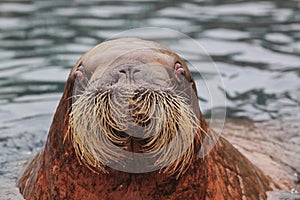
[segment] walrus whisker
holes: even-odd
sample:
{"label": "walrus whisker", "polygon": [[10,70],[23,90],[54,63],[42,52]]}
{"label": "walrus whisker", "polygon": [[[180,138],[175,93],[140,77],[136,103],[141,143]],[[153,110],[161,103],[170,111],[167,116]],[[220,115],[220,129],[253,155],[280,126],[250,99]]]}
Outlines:
{"label": "walrus whisker", "polygon": [[[164,131],[156,137],[153,137],[145,146],[149,152],[151,152],[158,153],[160,149],[168,143],[170,142],[173,137],[174,136],[172,136],[166,133],[174,132],[172,133],[176,132],[177,127],[176,129],[175,125],[172,127],[168,127],[171,129],[169,130],[165,130],[164,128]],[[161,154],[156,163],[158,165],[162,164],[161,163],[160,161],[169,161],[170,159],[170,157],[164,155],[170,155],[171,149],[166,149],[168,150]],[[172,121],[175,121],[180,120],[181,116],[174,114],[170,114],[170,110],[167,110],[166,115],[168,115],[164,118],[169,119],[175,119]],[[172,163],[174,168],[180,170],[178,171],[182,171],[183,170],[178,167],[179,166],[179,162]],[[164,101],[163,105],[172,103],[172,101],[168,101],[165,99],[162,100]],[[164,136],[164,138],[160,140],[165,141],[165,143],[161,143],[160,141],[157,145],[157,141],[161,138],[159,137]],[[173,105],[175,105],[175,110],[181,106],[173,102]],[[180,152],[182,150],[180,144],[179,146],[177,145]],[[192,154],[192,151],[191,151],[187,154]],[[168,108],[172,108],[170,105]],[[192,138],[195,136],[193,135],[191,138]],[[171,123],[175,124],[174,122]],[[165,115],[160,115],[163,116]]]}
{"label": "walrus whisker", "polygon": [[[81,131],[80,130],[81,128],[77,126],[77,128],[73,127],[72,136],[73,145],[77,154],[80,155],[79,157],[84,164],[89,163],[87,166],[97,166],[104,171],[102,166],[102,162],[96,162],[98,161],[94,159],[94,156],[98,154],[97,153],[94,148],[90,148],[86,149],[85,144],[89,143],[90,142],[93,144],[94,140],[90,141],[88,135],[86,135],[85,139],[81,137],[78,138],[79,135],[75,133],[79,130],[75,130],[78,129],[79,128],[80,133]],[[97,134],[97,126],[90,127],[88,123],[84,120],[80,120],[77,124],[82,124],[82,126],[87,128],[91,128],[91,133],[96,132]],[[94,108],[94,112],[88,110],[90,109],[88,108],[93,108],[93,107],[89,105],[92,101],[90,100],[91,101],[86,101],[88,102],[82,105],[86,105],[84,106],[83,110],[87,110],[88,112],[93,113],[94,116],[96,114],[95,110]],[[73,111],[75,117],[76,116],[76,101],[73,105],[72,113]],[[90,124],[98,124],[94,122],[93,122],[95,118],[93,117],[91,118],[92,123]],[[71,119],[73,119],[70,124],[72,124],[74,120],[74,118],[71,114]],[[109,160],[104,157],[103,160]],[[91,138],[96,139],[93,136]],[[89,142],[85,142],[85,140],[89,141]],[[80,115],[82,113],[79,113],[79,117]],[[90,97],[90,96],[91,95],[87,96]],[[86,99],[89,100],[89,98]]]}
{"label": "walrus whisker", "polygon": [[[159,166],[165,163],[171,163],[162,171],[172,174],[176,172],[179,174],[183,172],[191,162],[194,149],[193,141],[197,127],[197,119],[190,106],[186,105],[186,97],[176,95],[169,90],[160,91],[142,88],[134,91],[121,91],[126,97],[118,98],[118,92],[111,90],[105,90],[99,93],[95,94],[90,90],[85,92],[73,103],[70,118],[72,129],[72,140],[75,151],[82,163],[100,171],[105,171],[105,163],[109,163],[116,157],[121,157],[119,161],[122,163],[125,156],[111,150],[110,146],[113,144],[121,146],[128,143],[131,136],[127,134],[121,136],[114,131],[124,132],[129,128],[129,124],[140,124],[144,126],[143,131],[147,142],[142,145],[144,153],[150,153],[156,160],[155,165]],[[92,117],[78,117],[83,113],[86,113]],[[86,122],[85,118],[92,119]],[[185,134],[184,138],[180,134]],[[139,139],[141,142],[145,139]],[[76,120],[73,116],[77,116]],[[131,116],[133,121],[130,120]]]}

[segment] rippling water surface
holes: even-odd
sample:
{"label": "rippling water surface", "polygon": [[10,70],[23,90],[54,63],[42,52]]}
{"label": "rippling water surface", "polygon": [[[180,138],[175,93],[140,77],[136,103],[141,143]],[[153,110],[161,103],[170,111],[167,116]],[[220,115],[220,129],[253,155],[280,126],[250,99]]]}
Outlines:
{"label": "rippling water surface", "polygon": [[[188,35],[201,44],[213,59],[219,70],[226,90],[218,92],[226,94],[227,106],[227,118],[244,118],[255,121],[267,120],[292,121],[299,121],[300,115],[300,2],[296,0],[277,1],[211,0],[168,1],[162,0],[97,1],[93,0],[80,0],[68,1],[64,0],[8,1],[1,0],[0,5],[0,176],[0,199],[17,199],[18,189],[13,189],[21,167],[27,159],[43,145],[56,107],[70,69],[85,51],[115,34],[128,29],[146,27],[161,27],[173,29]],[[140,29],[141,37],[158,41],[168,44],[173,49],[188,56],[188,60],[196,63],[203,64],[195,49],[191,49],[184,39],[177,38],[164,31],[150,32]],[[205,94],[198,88],[203,112],[208,117],[212,109],[218,109],[219,105],[211,105]],[[217,79],[219,74],[211,73],[207,65],[207,71],[202,71],[202,76],[209,80]]]}

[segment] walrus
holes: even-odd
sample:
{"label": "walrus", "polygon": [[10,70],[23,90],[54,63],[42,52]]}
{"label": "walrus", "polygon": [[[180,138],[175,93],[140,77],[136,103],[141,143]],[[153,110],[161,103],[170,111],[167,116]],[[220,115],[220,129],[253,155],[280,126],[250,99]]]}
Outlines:
{"label": "walrus", "polygon": [[[84,54],[74,66],[70,73],[62,96],[52,122],[45,146],[27,166],[18,183],[21,194],[27,199],[145,199],[193,199],[198,200],[227,199],[267,199],[266,192],[278,187],[273,181],[254,165],[223,137],[218,137],[207,123],[200,110],[195,82],[185,62],[175,53],[169,49],[155,42],[134,38],[124,38],[104,42]],[[204,156],[198,156],[206,138],[217,141],[213,148]]]}

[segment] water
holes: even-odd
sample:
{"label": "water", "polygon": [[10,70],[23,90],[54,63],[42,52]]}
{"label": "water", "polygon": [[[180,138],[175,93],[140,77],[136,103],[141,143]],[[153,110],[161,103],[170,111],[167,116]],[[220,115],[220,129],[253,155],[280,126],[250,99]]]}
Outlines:
{"label": "water", "polygon": [[[116,33],[129,29],[150,26],[170,28],[181,32],[193,38],[203,46],[214,60],[219,69],[224,83],[227,102],[227,118],[242,118],[254,121],[264,121],[273,120],[298,122],[300,117],[300,2],[296,0],[277,1],[217,0],[200,0],[178,1],[153,0],[143,1],[139,0],[117,1],[78,0],[71,1],[63,0],[38,0],[34,1],[20,0],[1,0],[0,5],[0,176],[0,199],[17,199],[17,189],[12,189],[25,161],[43,146],[52,117],[63,90],[64,84],[70,69],[84,52]],[[199,57],[185,42],[165,32],[151,32],[141,31],[141,36],[169,44],[172,48],[188,55],[190,61],[201,64]],[[201,107],[207,117],[212,109],[218,109],[218,105],[211,105],[205,94],[200,92]],[[211,80],[217,79],[218,74],[210,73],[209,68],[201,74]]]}

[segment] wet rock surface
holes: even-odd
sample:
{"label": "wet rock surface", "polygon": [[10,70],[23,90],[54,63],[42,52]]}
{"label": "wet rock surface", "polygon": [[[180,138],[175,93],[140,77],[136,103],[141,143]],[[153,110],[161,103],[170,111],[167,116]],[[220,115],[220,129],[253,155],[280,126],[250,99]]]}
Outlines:
{"label": "wet rock surface", "polygon": [[289,123],[274,121],[255,123],[243,120],[229,120],[226,124],[223,134],[232,144],[267,175],[273,179],[283,191],[271,192],[269,193],[270,199],[277,199],[277,197],[281,199],[295,199],[299,198],[300,185],[299,181],[300,165],[300,138],[299,129],[300,127],[298,123]]}

